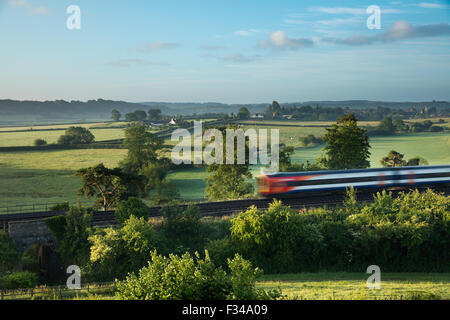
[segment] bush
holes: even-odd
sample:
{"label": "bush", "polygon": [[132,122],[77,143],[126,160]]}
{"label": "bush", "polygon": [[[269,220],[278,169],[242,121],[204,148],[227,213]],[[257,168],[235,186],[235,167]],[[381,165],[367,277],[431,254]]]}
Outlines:
{"label": "bush", "polygon": [[43,139],[35,139],[34,142],[34,146],[40,146],[47,145],[47,141]]}
{"label": "bush", "polygon": [[89,240],[88,242],[89,231],[92,225],[92,212],[79,206],[75,207],[70,207],[69,211],[64,215],[54,217],[46,219],[46,223],[50,230],[57,240],[58,246],[57,251],[64,260],[69,264],[84,265],[89,259]]}
{"label": "bush", "polygon": [[118,223],[122,224],[129,219],[131,215],[133,215],[138,218],[142,217],[146,219],[148,218],[150,209],[143,201],[138,198],[134,197],[130,197],[126,200],[120,201],[117,208],[115,212],[115,217]]}
{"label": "bush", "polygon": [[14,243],[7,233],[0,231],[0,274],[2,274],[15,269],[19,263],[20,255]]}
{"label": "bush", "polygon": [[38,282],[38,277],[36,274],[31,272],[26,271],[24,272],[15,272],[9,275],[5,278],[6,286],[8,289],[27,288],[33,288],[37,286]]}
{"label": "bush", "polygon": [[179,206],[177,202],[172,202],[161,209],[161,213],[164,218],[162,229],[162,231],[167,241],[168,245],[172,250],[180,246],[182,246],[187,249],[191,249],[191,253],[196,250],[194,249],[202,246],[204,241],[200,232],[200,223],[201,215],[198,207],[194,205],[190,205],[184,210]]}
{"label": "bush", "polygon": [[55,205],[50,208],[50,211],[56,211],[60,212],[64,211],[65,212],[69,211],[70,207],[70,206],[69,202],[62,202],[64,203],[59,203]]}
{"label": "bush", "polygon": [[90,253],[91,272],[95,273],[96,281],[112,280],[116,277],[121,279],[125,277],[128,272],[135,272],[144,266],[150,257],[150,252],[155,249],[160,249],[161,241],[159,235],[143,217],[139,218],[132,215],[123,225],[120,229],[108,228],[99,231],[88,238],[91,244]]}
{"label": "bush", "polygon": [[[298,214],[277,202],[272,203],[267,211],[261,211],[253,207],[242,213],[232,220],[231,232],[231,243],[235,243],[237,252],[256,265],[261,267],[269,273],[319,271],[327,270],[340,271],[360,271],[372,264],[383,266],[384,272],[450,272],[450,197],[437,194],[429,190],[422,193],[417,191],[401,194],[395,199],[390,192],[383,191],[374,196],[373,202],[367,203],[358,202],[354,192],[350,191],[343,205],[332,210],[324,208],[306,210]],[[230,242],[223,240],[208,243],[215,259],[221,264],[224,256],[228,254],[226,247]]]}
{"label": "bush", "polygon": [[164,204],[174,200],[178,200],[180,197],[179,193],[175,184],[171,181],[165,179],[158,184],[156,188],[156,194],[153,198],[153,202],[155,205]]}
{"label": "bush", "polygon": [[125,281],[117,282],[117,291],[116,295],[119,299],[130,300],[211,300],[238,299],[267,299],[279,297],[279,292],[266,292],[255,287],[256,278],[261,275],[261,270],[253,269],[250,263],[237,255],[233,260],[229,260],[230,277],[220,268],[216,268],[210,258],[207,251],[205,251],[205,258],[201,259],[197,252],[194,260],[188,252],[180,256],[171,254],[167,257],[159,255],[154,251],[151,256],[148,266],[141,269],[138,275],[130,274]]}

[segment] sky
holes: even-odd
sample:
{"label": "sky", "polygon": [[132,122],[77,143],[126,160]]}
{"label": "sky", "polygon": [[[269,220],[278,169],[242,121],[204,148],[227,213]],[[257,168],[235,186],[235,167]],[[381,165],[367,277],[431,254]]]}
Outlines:
{"label": "sky", "polygon": [[[391,1],[281,0],[166,0],[162,1],[86,0],[0,0],[0,99],[35,100],[86,100],[99,98],[134,102],[155,101],[179,102],[265,103],[275,100],[282,102],[297,102],[313,100],[354,100],[413,101],[450,100],[450,1],[420,0]],[[66,21],[72,16],[66,10],[72,4],[80,8],[80,29],[68,30]],[[369,28],[367,21],[374,22],[366,10],[371,4],[380,7],[380,28]]]}

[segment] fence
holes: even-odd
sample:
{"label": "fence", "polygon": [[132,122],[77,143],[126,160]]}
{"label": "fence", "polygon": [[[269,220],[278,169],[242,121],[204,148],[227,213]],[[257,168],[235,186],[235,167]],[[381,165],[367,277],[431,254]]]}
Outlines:
{"label": "fence", "polygon": [[113,294],[116,289],[116,282],[108,282],[106,283],[98,283],[82,284],[80,289],[69,289],[64,285],[47,287],[45,286],[36,288],[18,289],[0,289],[0,300],[29,300],[33,299],[52,300],[72,299],[79,297],[89,297],[90,294]]}

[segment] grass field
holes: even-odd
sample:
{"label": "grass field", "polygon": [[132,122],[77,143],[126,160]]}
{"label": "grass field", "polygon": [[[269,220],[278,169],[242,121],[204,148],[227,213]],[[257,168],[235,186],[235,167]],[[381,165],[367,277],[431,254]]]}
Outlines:
{"label": "grass field", "polygon": [[[73,175],[76,170],[81,168],[95,165],[101,162],[110,167],[116,166],[125,155],[127,151],[123,149],[87,149],[81,150],[46,151],[24,152],[0,152],[0,207],[12,206],[20,204],[60,202],[68,200],[74,203],[78,198],[76,193],[80,185],[79,179]],[[386,137],[377,137],[371,138],[371,167],[380,167],[380,160],[392,149],[404,154],[406,159],[418,156],[424,157],[432,165],[450,163],[450,133],[417,133]],[[194,168],[169,173],[168,177],[177,184],[182,199],[199,199],[204,198],[205,180],[208,175],[203,168]],[[0,133],[0,146],[31,145],[36,138],[44,138],[50,143],[55,141],[64,131],[52,131],[35,131]],[[309,134],[320,135],[326,131],[324,127],[293,127],[279,126],[281,143],[297,146],[299,137]],[[292,158],[293,162],[302,162],[316,160],[322,153],[323,146],[309,148],[297,148]],[[123,137],[123,129],[110,128],[112,129],[91,129],[98,141],[119,138]],[[270,126],[247,126],[243,128],[270,129]],[[85,124],[98,127],[111,125],[109,123]],[[252,167],[252,172],[256,175],[260,173],[260,167]],[[297,122],[303,124],[312,124],[309,122]],[[170,148],[166,154],[170,157]],[[47,129],[55,127],[50,125]]]}
{"label": "grass field", "polygon": [[434,273],[430,274],[420,273],[385,273],[381,272],[381,289],[368,289],[366,283],[367,279],[370,275],[363,273],[310,273],[298,274],[266,275],[258,282],[258,286],[265,289],[272,289],[281,288],[282,292],[290,300],[304,299],[311,300],[357,300],[390,299],[450,299],[450,274],[440,274]]}
{"label": "grass field", "polygon": [[[450,134],[446,133],[418,133],[416,134],[408,134],[389,137],[374,137],[370,139],[371,150],[370,148],[371,155],[370,159],[371,163],[371,167],[381,167],[380,160],[387,155],[390,150],[395,150],[405,155],[405,159],[409,159],[416,156],[420,156],[428,160],[430,165],[446,164],[450,164]],[[323,146],[318,146],[313,148],[296,149],[292,158],[293,162],[304,162],[308,160],[312,161],[321,155]]]}
{"label": "grass field", "polygon": [[[367,289],[366,281],[369,275],[364,273],[323,272],[321,273],[312,273],[269,275],[262,276],[255,285],[265,290],[282,289],[283,299],[294,300],[450,300],[450,273],[381,273],[381,289]],[[84,284],[83,290],[64,291],[62,299],[71,300],[115,300],[112,285],[96,286],[91,284],[89,292]],[[41,288],[35,291],[34,299],[47,299],[52,300],[59,299],[57,290]],[[28,291],[16,296],[7,296],[6,299],[29,299],[30,295]]]}
{"label": "grass field", "polygon": [[[64,130],[52,130],[47,131],[37,131],[15,132],[0,132],[0,147],[17,146],[32,146],[36,139],[42,139],[46,140],[48,144],[56,143],[59,137],[64,134]],[[95,141],[103,141],[107,140],[120,139],[124,138],[124,130],[118,128],[110,129],[90,129],[91,133],[95,136]]]}

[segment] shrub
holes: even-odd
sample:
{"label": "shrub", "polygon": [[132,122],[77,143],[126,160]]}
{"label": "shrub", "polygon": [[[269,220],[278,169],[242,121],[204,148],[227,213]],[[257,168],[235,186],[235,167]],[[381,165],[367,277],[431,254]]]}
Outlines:
{"label": "shrub", "polygon": [[18,263],[19,263],[20,255],[14,243],[7,233],[0,231],[0,274],[2,274],[12,270],[17,267]]}
{"label": "shrub", "polygon": [[221,268],[216,268],[210,258],[207,251],[205,251],[205,258],[201,259],[199,254],[195,253],[195,260],[188,252],[180,256],[171,254],[168,258],[157,254],[155,250],[151,256],[148,266],[141,269],[138,275],[130,274],[125,281],[117,282],[117,291],[116,295],[119,299],[130,300],[213,300],[236,299],[266,299],[279,297],[279,293],[270,292],[268,293],[255,287],[256,278],[261,274],[260,270],[252,268],[251,264],[237,255],[233,260],[229,260],[229,265],[231,272],[229,277]]}
{"label": "shrub", "polygon": [[138,218],[142,217],[146,219],[148,218],[150,209],[143,201],[138,198],[134,197],[130,197],[126,200],[120,201],[115,212],[116,221],[122,224],[129,219],[131,215],[133,215]]}
{"label": "shrub", "polygon": [[47,141],[43,139],[35,139],[34,142],[34,146],[40,146],[47,145]]}
{"label": "shrub", "polygon": [[55,205],[50,208],[50,211],[65,211],[63,212],[69,211],[70,207],[69,202],[62,202],[64,203],[59,203]]}
{"label": "shrub", "polygon": [[88,242],[89,231],[92,225],[92,212],[79,206],[77,207],[70,207],[69,211],[64,215],[45,219],[46,223],[50,230],[57,240],[58,246],[57,251],[60,255],[67,263],[79,265],[84,265],[89,259],[89,240]]}
{"label": "shrub", "polygon": [[111,280],[116,277],[120,278],[124,278],[128,272],[135,272],[144,266],[150,257],[150,252],[155,249],[159,249],[161,245],[160,237],[148,222],[143,217],[139,218],[132,215],[123,225],[120,229],[108,228],[99,231],[88,238],[91,244],[90,251],[90,259],[92,271],[97,274],[97,280]]}
{"label": "shrub", "polygon": [[6,287],[10,289],[23,288],[33,288],[37,286],[38,282],[38,276],[34,273],[26,271],[24,272],[16,272],[12,273],[6,277]]}
{"label": "shrub", "polygon": [[192,253],[197,248],[202,247],[204,240],[200,232],[200,223],[201,215],[198,207],[194,205],[188,205],[186,209],[184,210],[179,206],[177,202],[172,202],[161,209],[161,213],[164,217],[164,221],[162,227],[162,231],[167,241],[169,247],[173,249],[177,247],[182,246],[187,249],[190,249]]}
{"label": "shrub", "polygon": [[153,198],[153,202],[155,205],[164,204],[169,202],[173,200],[178,200],[180,197],[179,193],[175,184],[171,181],[165,179],[158,184],[156,188],[156,193]]}
{"label": "shrub", "polygon": [[228,259],[233,257],[238,251],[235,244],[233,242],[230,237],[225,237],[225,238],[213,240],[209,241],[206,246],[206,250],[208,251],[210,256],[212,260],[216,265],[221,267],[226,268]]}

